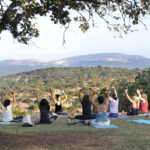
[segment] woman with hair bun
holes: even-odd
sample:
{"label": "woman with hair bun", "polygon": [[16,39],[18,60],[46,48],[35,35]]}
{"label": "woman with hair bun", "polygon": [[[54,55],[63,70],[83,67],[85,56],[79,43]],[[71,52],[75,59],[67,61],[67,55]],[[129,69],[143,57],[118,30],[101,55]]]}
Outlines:
{"label": "woman with hair bun", "polygon": [[98,96],[97,101],[98,101],[98,105],[95,101],[96,96],[98,93],[98,91],[93,91],[95,90],[91,89],[93,93],[91,99],[90,98],[91,103],[95,109],[96,111],[96,119],[93,120],[89,123],[93,126],[98,125],[103,125],[101,126],[105,125],[108,126],[106,125],[110,125],[110,121],[108,117],[107,116],[107,111],[109,104],[109,99],[110,101],[109,96],[108,88],[106,88],[107,96],[106,102],[103,96]]}

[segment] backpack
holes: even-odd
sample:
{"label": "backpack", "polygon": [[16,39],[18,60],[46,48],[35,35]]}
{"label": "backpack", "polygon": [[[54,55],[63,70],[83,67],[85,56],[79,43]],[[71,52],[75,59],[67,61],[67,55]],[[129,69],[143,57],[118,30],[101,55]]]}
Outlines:
{"label": "backpack", "polygon": [[25,127],[32,127],[33,125],[30,115],[27,115],[23,116],[22,122],[22,126]]}

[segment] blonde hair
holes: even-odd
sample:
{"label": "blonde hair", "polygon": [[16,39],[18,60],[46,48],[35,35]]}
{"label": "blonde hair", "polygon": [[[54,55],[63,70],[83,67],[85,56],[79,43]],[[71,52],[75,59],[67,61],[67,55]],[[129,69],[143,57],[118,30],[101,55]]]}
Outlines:
{"label": "blonde hair", "polygon": [[142,95],[142,99],[143,98],[147,100],[147,96],[144,92]]}
{"label": "blonde hair", "polygon": [[139,97],[135,96],[133,96],[133,100],[135,100],[139,101],[140,100]]}

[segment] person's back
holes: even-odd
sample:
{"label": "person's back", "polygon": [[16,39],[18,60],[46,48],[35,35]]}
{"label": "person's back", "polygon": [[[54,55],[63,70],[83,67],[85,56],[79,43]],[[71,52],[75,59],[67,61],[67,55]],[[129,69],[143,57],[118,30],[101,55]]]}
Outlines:
{"label": "person's back", "polygon": [[108,120],[110,122],[108,118],[107,117],[107,109],[105,104],[104,103],[104,97],[103,96],[99,96],[98,98],[98,102],[99,104],[97,106],[96,118],[96,122],[99,122],[101,124],[108,124]]}
{"label": "person's back", "polygon": [[2,115],[2,121],[7,122],[13,121],[12,106],[14,106],[16,102],[15,92],[13,91],[11,91],[11,93],[13,97],[13,101],[12,102],[8,99],[6,99],[6,92],[3,93],[3,96],[1,100],[2,104],[2,113],[3,117]]}
{"label": "person's back", "polygon": [[92,114],[91,107],[91,103],[89,99],[89,95],[84,95],[82,99],[81,96],[81,89],[79,92],[79,98],[82,105],[82,115],[79,115],[75,116],[75,119],[85,120],[94,119],[95,118],[95,114]]}
{"label": "person's back", "polygon": [[144,92],[144,94],[142,94],[142,98],[146,101],[142,102],[144,101],[141,101],[141,106],[140,110],[144,113],[147,113],[148,111],[148,103],[147,96]]}
{"label": "person's back", "polygon": [[107,115],[107,111],[103,111],[105,112],[96,112],[96,122],[107,122],[108,120]]}
{"label": "person's back", "polygon": [[40,103],[40,108],[39,106],[40,110],[40,123],[51,123],[49,116],[49,111],[50,107],[47,100],[46,99],[42,99]]}
{"label": "person's back", "polygon": [[81,102],[82,106],[82,112],[83,118],[87,119],[91,117],[92,113],[91,115],[91,102],[89,101],[89,97],[90,96],[86,95],[83,97],[83,101]]}
{"label": "person's back", "polygon": [[3,118],[2,116],[2,121],[7,122],[9,122],[13,120],[12,109],[12,105],[9,99],[6,99],[2,105],[2,114]]}
{"label": "person's back", "polygon": [[116,100],[114,100],[111,96],[110,99],[110,113],[118,113],[118,99]]}
{"label": "person's back", "polygon": [[128,89],[125,89],[125,94],[129,102],[130,101],[132,103],[131,110],[128,112],[127,113],[128,116],[137,115],[138,115],[139,105],[139,97],[135,96],[132,97],[134,98],[130,98],[130,96],[128,94]]}
{"label": "person's back", "polygon": [[116,88],[114,87],[112,87],[113,91],[112,97],[109,96],[110,102],[110,110],[109,117],[114,117],[115,118],[116,117],[117,119],[118,115],[118,110],[119,100],[117,94]]}
{"label": "person's back", "polygon": [[95,101],[95,95],[98,93],[96,92],[93,90],[92,89],[93,93],[92,98],[91,97],[91,102],[93,106],[97,110],[96,115],[96,119],[94,120],[92,120],[91,125],[95,126],[96,125],[101,125],[99,126],[104,125],[109,125],[110,123],[110,121],[107,117],[107,111],[109,103],[109,96],[108,89],[106,89],[107,91],[107,97],[108,97],[106,101],[106,103],[104,103],[104,98],[103,96],[99,96],[98,99],[98,105]]}

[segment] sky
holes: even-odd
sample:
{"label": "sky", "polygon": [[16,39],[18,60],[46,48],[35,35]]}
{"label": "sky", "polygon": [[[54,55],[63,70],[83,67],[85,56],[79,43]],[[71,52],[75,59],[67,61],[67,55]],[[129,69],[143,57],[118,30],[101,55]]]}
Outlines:
{"label": "sky", "polygon": [[32,43],[28,45],[21,44],[12,38],[11,34],[7,32],[3,32],[0,36],[1,37],[0,42],[0,60],[17,59],[19,60],[24,59],[31,59],[52,60],[56,60],[68,57],[79,55],[84,55],[98,53],[115,53],[113,52],[135,55],[139,55],[144,56],[150,58],[150,26],[149,28],[150,21],[146,21],[147,26],[148,30],[145,30],[144,25],[139,25],[135,27],[140,31],[131,33],[127,35],[123,35],[123,38],[115,37],[116,34],[114,32],[110,32],[107,28],[103,23],[97,27],[92,27],[85,33],[81,32],[81,30],[75,25],[71,25],[70,29],[66,33],[66,41],[65,45],[62,45],[64,28],[62,26],[51,23],[48,18],[43,18],[39,20],[38,26],[40,31],[40,36],[37,38],[32,40]]}

